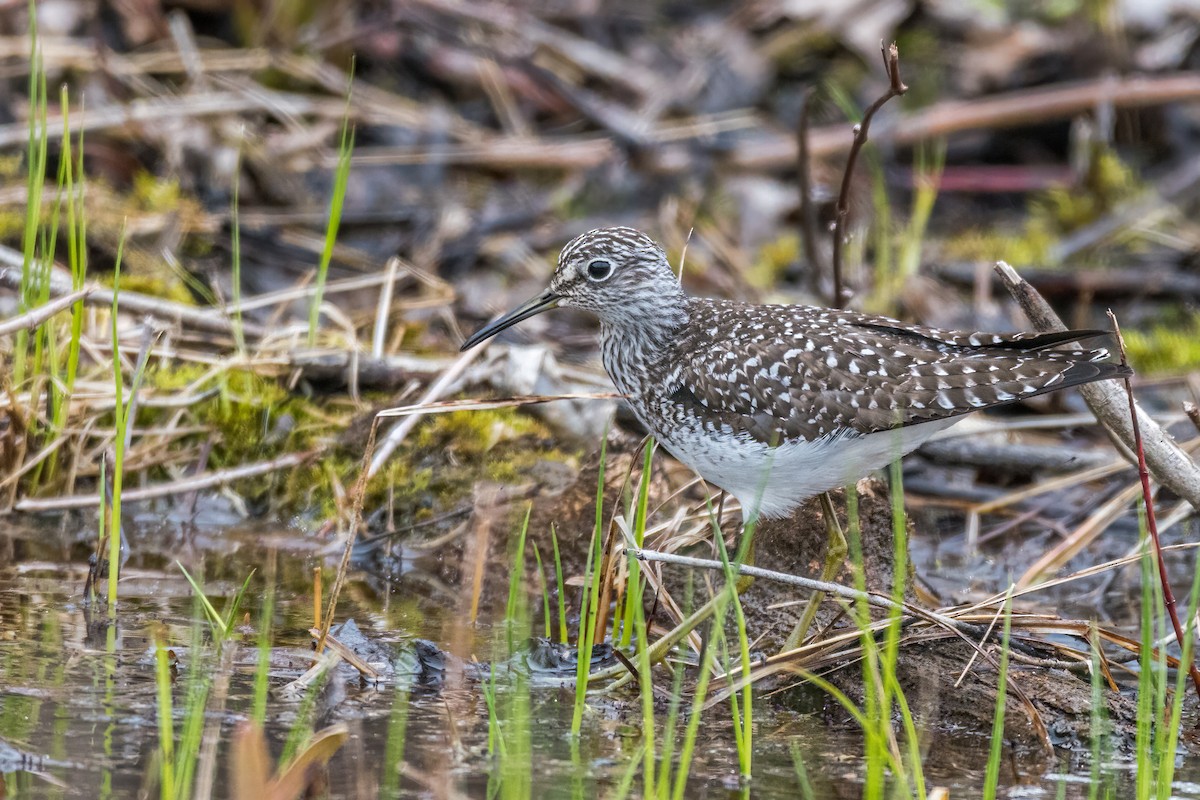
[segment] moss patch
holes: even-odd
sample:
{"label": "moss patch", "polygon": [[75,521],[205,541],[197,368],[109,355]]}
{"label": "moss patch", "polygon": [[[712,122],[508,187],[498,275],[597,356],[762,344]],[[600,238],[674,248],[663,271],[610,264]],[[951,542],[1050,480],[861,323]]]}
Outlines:
{"label": "moss patch", "polygon": [[[395,518],[407,523],[418,522],[469,503],[474,486],[482,481],[504,484],[522,484],[531,480],[539,464],[548,461],[575,461],[578,453],[560,448],[542,423],[530,416],[512,409],[465,411],[433,415],[422,421],[368,485],[364,506],[366,514],[391,502]],[[362,468],[362,452],[358,446],[350,446],[321,457],[319,461],[292,471],[286,478],[286,505],[315,512],[326,518],[334,515]]]}
{"label": "moss patch", "polygon": [[1147,331],[1128,330],[1123,332],[1130,362],[1135,369],[1142,375],[1186,372],[1200,368],[1200,312],[1192,312],[1155,325]]}
{"label": "moss patch", "polygon": [[786,233],[771,241],[764,244],[761,248],[751,270],[746,276],[750,283],[760,289],[772,289],[779,285],[780,279],[787,270],[800,259],[801,249],[801,239],[796,233]]}
{"label": "moss patch", "polygon": [[465,502],[477,482],[520,483],[530,480],[532,469],[543,460],[568,460],[576,456],[556,447],[547,429],[535,418],[512,409],[464,411],[435,415],[421,423],[406,443],[397,451],[387,469],[374,479],[369,489],[368,505],[392,497],[397,513],[418,520]]}
{"label": "moss patch", "polygon": [[[215,387],[216,392],[189,406],[184,424],[209,428],[213,446],[209,458],[210,466],[217,468],[254,463],[290,452],[314,448],[333,438],[341,417],[332,416],[311,400],[289,393],[274,379],[243,370],[231,370],[218,374],[205,383],[198,383],[209,371],[208,366],[187,364],[167,367],[153,365],[147,370],[146,383],[152,394],[169,395],[184,391],[207,392]],[[153,424],[176,412],[144,406],[139,413],[139,423]],[[291,421],[286,425],[279,424],[286,419]]]}
{"label": "moss patch", "polygon": [[973,229],[946,241],[943,249],[949,258],[958,260],[985,261],[1003,260],[1018,266],[1048,264],[1053,247],[1062,237],[1097,220],[1110,212],[1120,203],[1136,197],[1143,189],[1131,169],[1111,150],[1097,146],[1090,161],[1088,170],[1078,186],[1052,188],[1033,194],[1029,200],[1026,220],[1020,228]]}

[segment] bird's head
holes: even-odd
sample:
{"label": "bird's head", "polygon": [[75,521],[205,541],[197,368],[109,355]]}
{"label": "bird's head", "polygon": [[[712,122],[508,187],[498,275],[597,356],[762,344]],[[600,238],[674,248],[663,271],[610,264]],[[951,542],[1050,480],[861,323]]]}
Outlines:
{"label": "bird's head", "polygon": [[565,246],[559,256],[557,267],[546,290],[478,331],[464,342],[461,349],[466,350],[521,321],[558,306],[588,310],[598,315],[603,321],[618,325],[623,320],[635,321],[642,315],[662,313],[664,300],[682,294],[678,280],[672,271],[662,248],[652,239],[636,229],[625,227],[610,227],[590,231],[577,237]]}

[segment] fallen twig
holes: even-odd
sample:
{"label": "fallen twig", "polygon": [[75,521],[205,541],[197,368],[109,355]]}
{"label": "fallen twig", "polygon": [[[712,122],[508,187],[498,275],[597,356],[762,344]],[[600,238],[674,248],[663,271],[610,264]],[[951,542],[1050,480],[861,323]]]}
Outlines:
{"label": "fallen twig", "polygon": [[[275,471],[299,466],[320,453],[311,450],[298,453],[292,453],[271,460],[243,466],[220,470],[184,479],[137,489],[126,489],[122,491],[122,500],[127,503],[184,493],[227,484],[237,480],[253,477]],[[19,501],[13,506],[14,510],[25,512],[40,512],[81,508],[95,508],[101,500],[98,494],[88,494],[41,498],[26,498]]]}
{"label": "fallen twig", "polygon": [[[367,477],[373,477],[383,466],[423,415],[425,411],[415,411],[408,415],[397,425],[388,431],[370,461],[366,473]],[[417,405],[426,405],[439,400],[472,362],[488,348],[479,346],[462,354],[426,391]],[[382,414],[378,416],[393,416],[389,414]]]}
{"label": "fallen twig", "polygon": [[1200,429],[1200,407],[1193,403],[1189,402],[1185,402],[1183,407],[1185,413],[1199,431]]}
{"label": "fallen twig", "polygon": [[[233,334],[233,322],[228,318],[205,310],[164,299],[122,289],[120,299],[120,310],[124,313],[150,315],[180,324],[192,329],[212,333]],[[0,244],[0,287],[16,291],[20,286],[24,260],[22,253]],[[51,270],[49,281],[49,294],[54,297],[68,296],[74,291],[66,271],[56,267]],[[93,288],[82,299],[88,305],[107,308],[112,308],[113,293],[111,289]],[[246,336],[258,338],[264,335],[263,327],[246,321],[243,326]]]}
{"label": "fallen twig", "polygon": [[317,653],[323,653],[336,610],[342,588],[348,573],[352,551],[362,524],[362,511],[367,487],[371,474],[365,466],[371,463],[375,448],[379,421],[377,417],[372,424],[362,459],[363,466],[353,488],[351,500],[352,506],[350,525],[338,570],[330,594],[327,610],[317,632],[315,649]]}
{"label": "fallen twig", "polygon": [[[838,583],[823,581],[748,565],[731,563],[727,566],[736,574],[782,583],[800,588],[838,596],[848,600],[863,600],[876,607],[886,610],[897,610],[923,618],[947,628],[974,636],[979,636],[987,626],[972,623],[967,623],[928,609],[919,609],[907,603],[898,603],[885,595],[869,592],[861,592]],[[639,560],[674,564],[680,566],[724,572],[727,567],[721,560],[703,559],[634,547],[627,542],[627,554]]]}
{"label": "fallen twig", "polygon": [[[1135,403],[1135,412],[1138,428],[1143,436],[1145,460],[1149,470],[1155,479],[1200,510],[1200,469],[1165,430],[1161,427]],[[1125,394],[1108,380],[1080,386],[1080,392],[1097,418],[1110,434],[1133,452],[1135,447],[1134,426],[1127,411]],[[1041,331],[1064,331],[1066,327],[1038,292],[1005,262],[997,262],[995,270],[1034,326]]]}
{"label": "fallen twig", "polygon": [[1087,519],[1062,541],[1046,552],[1029,567],[1016,582],[1017,589],[1024,589],[1034,584],[1045,574],[1063,565],[1091,543],[1118,518],[1123,514],[1127,507],[1137,496],[1139,489],[1138,484],[1131,484],[1112,497],[1089,515]]}
{"label": "fallen twig", "polygon": [[[889,127],[885,138],[894,145],[903,146],[976,130],[996,130],[1074,117],[1104,104],[1120,109],[1145,107],[1200,99],[1200,76],[1193,71],[1165,75],[1137,75],[1114,78],[1108,76],[1084,81],[1051,85],[1031,90],[1023,89],[978,99],[943,101],[896,120]],[[784,169],[794,165],[798,151],[795,135],[765,132],[762,136],[748,139],[730,154],[732,165],[745,169],[766,170]],[[824,126],[811,131],[810,148],[814,157],[824,157],[844,151],[847,146],[840,126]]]}
{"label": "fallen twig", "polygon": [[538,395],[484,400],[466,399],[426,402],[400,407],[385,409],[376,414],[380,417],[405,417],[424,414],[447,413],[464,410],[481,411],[540,404],[557,401],[569,400],[610,400],[619,399],[624,396],[615,392],[592,392],[590,393],[574,393],[554,395]]}
{"label": "fallen twig", "polygon": [[91,286],[57,298],[41,306],[32,309],[25,313],[0,322],[0,336],[11,334],[23,329],[32,330],[54,315],[84,298],[94,290]]}

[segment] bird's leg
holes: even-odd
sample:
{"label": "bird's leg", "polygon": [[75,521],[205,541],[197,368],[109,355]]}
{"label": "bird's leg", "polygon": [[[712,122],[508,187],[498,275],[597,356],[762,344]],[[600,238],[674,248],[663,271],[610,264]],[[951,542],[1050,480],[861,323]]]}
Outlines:
{"label": "bird's leg", "polygon": [[[841,570],[848,552],[848,546],[829,493],[823,493],[821,497],[822,512],[825,520],[828,537],[827,552],[820,578],[821,582],[830,582],[837,577]],[[825,596],[825,592],[819,591],[813,593],[799,621],[782,647],[782,651],[792,650],[800,645],[812,624],[818,609]]]}

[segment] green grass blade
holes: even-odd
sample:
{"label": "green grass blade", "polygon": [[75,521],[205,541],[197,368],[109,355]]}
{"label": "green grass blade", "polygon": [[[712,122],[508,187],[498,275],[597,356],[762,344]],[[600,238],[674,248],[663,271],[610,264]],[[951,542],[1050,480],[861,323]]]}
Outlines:
{"label": "green grass blade", "polygon": [[994,800],[997,791],[1000,765],[1003,747],[1004,727],[1007,693],[1007,685],[1012,611],[1011,606],[1013,588],[1011,584],[1006,594],[1003,610],[1004,618],[1001,651],[998,671],[997,688],[997,695],[988,760],[986,766],[983,793],[984,800]]}
{"label": "green grass blade", "polygon": [[1153,774],[1152,741],[1154,720],[1153,695],[1153,592],[1152,587],[1154,571],[1147,536],[1142,536],[1141,582],[1141,623],[1138,684],[1137,691],[1135,742],[1136,764],[1135,792],[1138,800],[1151,800],[1153,786]]}
{"label": "green grass blade", "polygon": [[[648,511],[648,495],[653,455],[656,444],[652,438],[645,443],[642,470],[634,513],[633,533],[637,547],[641,548],[644,542]],[[617,647],[628,647],[632,639],[634,624],[634,606],[642,604],[642,588],[640,574],[640,562],[636,559],[629,559],[627,590],[624,603],[624,620],[621,626],[621,633]]]}
{"label": "green grass blade", "polygon": [[201,587],[182,564],[177,560],[177,565],[191,586],[206,615],[214,633],[223,638],[227,632],[225,620],[208,598]]}
{"label": "green grass blade", "polygon": [[507,654],[510,658],[515,653],[514,630],[520,622],[525,605],[522,592],[525,570],[525,552],[528,528],[532,510],[532,502],[527,508],[513,553],[505,618],[505,632],[507,644]]}
{"label": "green grass blade", "polygon": [[255,574],[256,570],[252,568],[222,617],[222,628],[226,635],[234,629],[237,617],[252,579]]}
{"label": "green grass blade", "polygon": [[534,541],[533,549],[539,581],[539,586],[542,599],[544,628],[544,636],[549,642],[552,638],[551,615],[548,585],[540,550]]}
{"label": "green grass blade", "polygon": [[[18,314],[31,309],[35,284],[36,252],[41,221],[42,198],[45,179],[47,146],[45,74],[41,47],[37,26],[37,12],[34,0],[30,0],[28,7],[28,33],[30,44],[30,65],[28,92],[30,106],[28,140],[26,154],[26,180],[27,196],[22,243],[23,262],[18,297]],[[14,386],[21,386],[26,378],[29,332],[23,329],[16,332],[11,381]]]}
{"label": "green grass blade", "polygon": [[175,766],[173,718],[172,686],[167,646],[159,639],[156,643],[156,666],[157,708],[160,752],[160,797],[164,800],[174,800],[176,787],[174,770]]}
{"label": "green grass blade", "polygon": [[607,444],[607,430],[602,440],[598,473],[594,527],[585,568],[584,585],[581,598],[580,629],[578,637],[575,698],[572,720],[572,735],[578,738],[582,725],[582,717],[585,704],[592,649],[594,642],[599,596],[600,572],[603,556],[603,516],[604,484]]}
{"label": "green grass blade", "polygon": [[1168,800],[1172,794],[1183,705],[1190,686],[1188,665],[1192,663],[1195,641],[1195,632],[1197,605],[1200,600],[1200,561],[1194,571],[1181,648],[1180,665],[1177,669],[1172,699],[1169,708],[1169,717],[1164,727],[1164,740],[1160,748],[1156,776],[1157,800]]}
{"label": "green grass blade", "polygon": [[310,303],[308,341],[310,347],[315,344],[320,311],[329,268],[331,263],[342,216],[343,207],[349,176],[355,136],[354,130],[349,121],[351,93],[348,89],[346,101],[346,111],[343,121],[339,143],[338,158],[326,228],[326,233],[314,287],[314,293]]}
{"label": "green grass blade", "polygon": [[[255,673],[251,719],[260,726],[265,722],[269,684],[272,632],[276,592],[276,581],[274,567],[268,565],[268,577],[260,619],[257,644],[258,657]],[[272,551],[270,564],[274,564],[274,552]]]}
{"label": "green grass blade", "polygon": [[123,226],[120,237],[114,266],[113,285],[113,296],[111,310],[111,340],[114,386],[114,462],[112,480],[112,497],[110,509],[110,542],[109,561],[108,606],[110,613],[115,613],[117,598],[122,533],[121,518],[121,494],[122,490],[127,419],[124,398],[124,387],[120,357],[118,312],[119,308],[120,276],[126,233]]}
{"label": "green grass blade", "polygon": [[556,532],[556,527],[552,524],[550,528],[555,567],[559,633],[559,641],[565,645],[569,638],[567,622],[564,578],[563,573],[559,547]]}
{"label": "green grass blade", "polygon": [[803,754],[798,743],[793,742],[790,749],[797,780],[800,796],[804,800],[814,800],[815,796],[813,787],[808,776]]}
{"label": "green grass blade", "polygon": [[1091,711],[1089,728],[1091,761],[1088,800],[1098,800],[1106,776],[1103,771],[1106,746],[1105,682],[1101,662],[1101,642],[1095,620],[1089,624],[1089,641],[1091,648]]}

